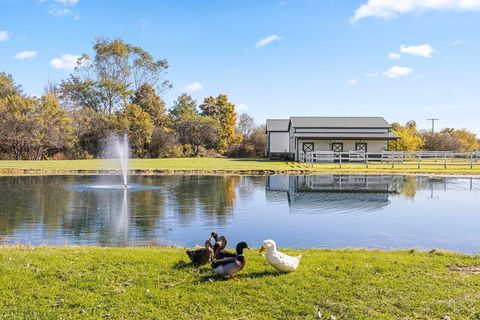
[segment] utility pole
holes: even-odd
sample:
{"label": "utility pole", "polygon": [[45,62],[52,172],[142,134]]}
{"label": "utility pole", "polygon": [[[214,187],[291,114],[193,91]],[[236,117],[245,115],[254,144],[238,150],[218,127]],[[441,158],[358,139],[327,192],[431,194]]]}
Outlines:
{"label": "utility pole", "polygon": [[427,118],[427,120],[432,122],[432,133],[434,133],[435,129],[435,121],[439,121],[439,119],[437,118]]}

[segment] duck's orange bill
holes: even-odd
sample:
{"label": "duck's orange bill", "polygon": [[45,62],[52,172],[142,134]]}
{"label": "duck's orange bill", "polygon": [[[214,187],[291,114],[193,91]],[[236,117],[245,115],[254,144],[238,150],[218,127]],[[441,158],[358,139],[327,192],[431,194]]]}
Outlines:
{"label": "duck's orange bill", "polygon": [[263,246],[259,249],[259,253],[263,253],[261,252],[265,251],[265,248]]}

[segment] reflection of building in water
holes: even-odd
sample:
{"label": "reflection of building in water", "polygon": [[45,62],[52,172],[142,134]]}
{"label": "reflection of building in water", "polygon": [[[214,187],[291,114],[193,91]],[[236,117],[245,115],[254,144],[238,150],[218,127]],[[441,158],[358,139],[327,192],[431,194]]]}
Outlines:
{"label": "reflection of building in water", "polygon": [[396,194],[400,193],[403,183],[403,177],[399,176],[373,176],[323,175],[321,176],[269,176],[267,180],[266,191],[266,197],[268,202],[279,202],[288,201],[290,207],[297,209],[324,211],[366,211],[375,210],[387,206],[390,202],[388,197],[392,194]]}

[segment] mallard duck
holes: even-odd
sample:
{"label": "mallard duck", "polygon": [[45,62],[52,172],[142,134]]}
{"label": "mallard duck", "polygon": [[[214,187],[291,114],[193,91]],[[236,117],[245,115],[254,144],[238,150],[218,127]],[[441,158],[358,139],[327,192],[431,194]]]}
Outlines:
{"label": "mallard duck", "polygon": [[222,259],[216,260],[212,260],[211,263],[214,272],[217,274],[233,278],[236,282],[240,280],[233,275],[242,270],[246,264],[246,258],[243,253],[244,249],[250,249],[247,243],[243,242],[237,243],[236,249],[237,255],[230,257]]}
{"label": "mallard duck", "polygon": [[213,232],[211,234],[211,238],[215,239],[215,243],[213,247],[214,257],[216,260],[227,258],[234,257],[238,255],[238,253],[232,253],[225,249],[227,244],[227,240],[225,236],[221,236],[219,237],[217,233]]}
{"label": "mallard duck", "polygon": [[205,243],[205,248],[201,248],[196,250],[186,250],[186,253],[189,257],[194,266],[198,266],[203,265],[207,263],[213,258],[214,254],[214,252],[209,238]]}
{"label": "mallard duck", "polygon": [[301,257],[301,255],[295,257],[289,256],[281,252],[277,251],[276,244],[273,240],[268,239],[268,240],[263,241],[262,247],[260,249],[260,253],[266,250],[266,258],[268,263],[278,271],[283,272],[290,272],[296,270],[299,264]]}

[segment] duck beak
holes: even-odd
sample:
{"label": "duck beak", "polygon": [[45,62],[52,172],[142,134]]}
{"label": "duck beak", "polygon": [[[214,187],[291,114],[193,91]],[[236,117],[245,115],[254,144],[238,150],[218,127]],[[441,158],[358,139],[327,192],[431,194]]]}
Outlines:
{"label": "duck beak", "polygon": [[263,246],[259,249],[259,253],[263,253],[261,252],[265,251],[265,248]]}

